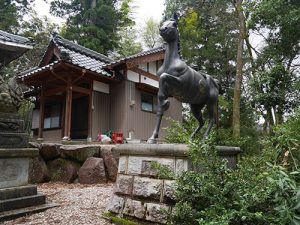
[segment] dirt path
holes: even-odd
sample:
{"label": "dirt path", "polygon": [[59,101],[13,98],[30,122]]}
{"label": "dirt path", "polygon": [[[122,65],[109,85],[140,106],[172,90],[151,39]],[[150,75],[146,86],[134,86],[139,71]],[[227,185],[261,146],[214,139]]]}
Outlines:
{"label": "dirt path", "polygon": [[109,225],[110,223],[102,218],[101,217],[109,200],[112,193],[113,183],[105,184],[90,185],[57,183],[46,183],[44,184],[38,185],[38,192],[41,193],[46,194],[48,201],[61,204],[60,206],[47,210],[43,212],[26,216],[16,219],[4,222],[4,225],[19,225],[23,224],[30,225],[95,225]]}

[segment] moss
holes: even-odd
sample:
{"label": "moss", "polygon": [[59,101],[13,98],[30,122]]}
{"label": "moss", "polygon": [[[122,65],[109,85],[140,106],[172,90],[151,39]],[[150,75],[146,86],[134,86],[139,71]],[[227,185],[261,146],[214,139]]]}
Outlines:
{"label": "moss", "polygon": [[126,218],[121,218],[117,216],[110,212],[105,212],[107,213],[103,213],[102,216],[105,219],[109,220],[113,223],[117,224],[118,225],[141,225],[141,223],[138,223],[134,221],[130,220]]}

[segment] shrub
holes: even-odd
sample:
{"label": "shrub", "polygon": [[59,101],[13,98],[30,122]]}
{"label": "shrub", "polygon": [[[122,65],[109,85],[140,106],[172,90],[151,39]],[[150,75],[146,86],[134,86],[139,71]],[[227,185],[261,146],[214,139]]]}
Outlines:
{"label": "shrub", "polygon": [[199,172],[191,171],[183,173],[177,180],[176,196],[178,201],[170,216],[170,224],[181,224],[192,225],[196,224],[207,225],[229,225],[250,224],[261,225],[268,224],[281,225],[300,224],[300,194],[299,187],[296,183],[296,179],[299,175],[299,172],[289,173],[284,167],[273,164],[276,159],[276,151],[262,151],[260,154],[244,157],[239,164],[236,170],[228,169],[226,160],[221,160],[218,156],[215,147],[215,138],[211,138],[207,141],[203,142],[197,141],[190,144],[189,156],[194,166]]}

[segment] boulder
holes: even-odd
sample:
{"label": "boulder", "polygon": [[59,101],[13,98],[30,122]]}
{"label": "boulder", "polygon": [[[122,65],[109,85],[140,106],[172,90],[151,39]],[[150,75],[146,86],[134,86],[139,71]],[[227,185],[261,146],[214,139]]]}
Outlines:
{"label": "boulder", "polygon": [[60,144],[54,143],[42,143],[39,148],[39,152],[43,159],[46,161],[52,160],[60,157]]}
{"label": "boulder", "polygon": [[78,175],[78,179],[79,183],[86,184],[104,183],[107,181],[105,171],[103,160],[104,159],[99,158],[91,157],[85,161],[83,165],[79,170]]}
{"label": "boulder", "polygon": [[47,164],[50,176],[51,181],[59,181],[67,183],[72,183],[77,177],[77,172],[80,165],[74,162],[70,161],[60,158],[59,158],[52,161],[48,161]]}
{"label": "boulder", "polygon": [[49,174],[47,166],[44,160],[40,156],[38,157],[32,158],[30,159],[29,168],[29,177],[28,179],[31,184],[44,182],[49,181]]}
{"label": "boulder", "polygon": [[63,157],[75,160],[82,164],[83,163],[85,162],[87,158],[92,157],[100,157],[100,146],[94,145],[64,145],[60,147],[60,151],[61,151]]}
{"label": "boulder", "polygon": [[103,159],[106,170],[108,177],[108,179],[114,182],[116,181],[118,170],[118,164],[117,160],[113,154],[111,150],[114,147],[112,146],[101,146],[101,158]]}

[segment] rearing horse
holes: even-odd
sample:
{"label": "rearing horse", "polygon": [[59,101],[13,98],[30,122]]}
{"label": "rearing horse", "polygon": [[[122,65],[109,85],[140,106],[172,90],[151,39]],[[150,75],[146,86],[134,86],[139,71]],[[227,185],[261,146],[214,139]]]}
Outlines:
{"label": "rearing horse", "polygon": [[192,113],[199,123],[197,128],[194,131],[191,137],[192,138],[197,134],[204,124],[201,111],[206,104],[209,118],[209,124],[207,130],[205,131],[204,138],[207,138],[216,120],[219,89],[218,81],[203,73],[198,72],[188,66],[181,59],[178,51],[179,41],[178,20],[177,15],[174,14],[173,18],[167,21],[165,21],[159,30],[162,37],[167,44],[166,47],[164,62],[157,72],[159,79],[158,104],[157,109],[157,119],[155,128],[152,135],[146,142],[152,144],[157,143],[157,140],[162,117],[164,113],[169,107],[168,97],[174,97],[181,102],[190,104],[191,110]]}

